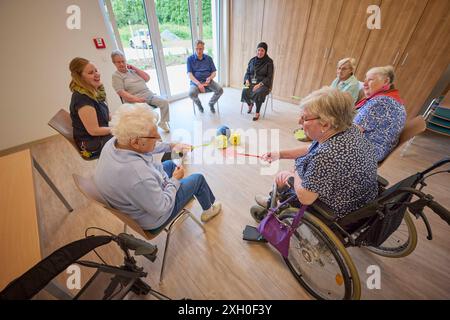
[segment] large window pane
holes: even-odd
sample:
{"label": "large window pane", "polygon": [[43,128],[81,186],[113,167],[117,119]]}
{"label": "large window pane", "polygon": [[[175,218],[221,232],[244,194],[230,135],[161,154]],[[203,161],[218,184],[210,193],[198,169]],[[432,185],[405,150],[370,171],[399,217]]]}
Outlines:
{"label": "large window pane", "polygon": [[151,40],[150,33],[144,8],[143,0],[112,0],[113,13],[116,20],[120,37],[128,63],[134,65],[139,68],[146,71],[150,76],[150,80],[147,84],[151,91],[159,95],[160,92],[153,53],[153,46]]}
{"label": "large window pane", "polygon": [[176,95],[182,93],[187,92],[189,84],[187,76],[186,65],[186,60],[188,56],[192,54],[192,38],[190,26],[189,7],[188,0],[155,0],[156,9],[164,55],[164,58],[167,71],[171,95]]}

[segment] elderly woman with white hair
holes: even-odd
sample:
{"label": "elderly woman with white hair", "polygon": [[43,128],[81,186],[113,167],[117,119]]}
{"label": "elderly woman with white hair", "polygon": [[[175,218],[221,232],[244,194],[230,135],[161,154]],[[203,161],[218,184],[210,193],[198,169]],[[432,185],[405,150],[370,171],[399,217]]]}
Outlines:
{"label": "elderly woman with white hair", "polygon": [[221,204],[215,201],[215,197],[202,174],[193,174],[185,178],[183,166],[176,166],[173,161],[166,161],[162,163],[156,163],[153,158],[153,153],[167,152],[171,149],[189,151],[191,146],[182,144],[156,143],[161,138],[157,131],[155,114],[147,104],[123,104],[114,115],[112,121],[112,133],[114,137],[105,145],[98,162],[95,174],[95,182],[100,192],[112,207],[126,213],[144,229],[150,232],[156,231],[176,217],[180,210],[195,196],[204,211],[201,216],[201,221],[206,222],[221,212]]}
{"label": "elderly woman with white hair", "polygon": [[337,64],[337,75],[336,79],[332,82],[331,87],[339,90],[343,92],[347,92],[351,95],[353,99],[353,103],[356,103],[358,99],[360,89],[358,80],[354,74],[356,66],[356,59],[348,57],[340,60]]}
{"label": "elderly woman with white hair", "polygon": [[[354,114],[354,107],[350,96],[336,89],[326,87],[313,92],[301,101],[303,111],[298,123],[303,125],[306,134],[313,139],[312,145],[289,150],[284,150],[277,152],[269,152],[261,156],[264,160],[271,162],[280,159],[295,159],[295,168],[291,171],[282,171],[277,174],[275,181],[279,189],[285,187],[289,178],[294,176],[294,189],[301,204],[310,205],[318,199],[340,217],[360,208],[376,198],[378,192],[377,179],[377,164],[373,147],[364,137],[360,130],[352,123]],[[267,211],[268,197],[257,196],[255,200],[263,209],[258,212],[251,212],[254,218],[259,221]]]}
{"label": "elderly woman with white hair", "polygon": [[398,91],[393,84],[395,76],[394,71],[392,66],[387,66],[383,67],[376,67],[371,69],[366,73],[366,77],[364,83],[364,93],[367,98],[360,100],[356,106],[358,112],[353,122],[358,125],[368,140],[374,145],[377,156],[377,161],[380,162],[392,151],[397,144],[401,133],[405,125],[406,119],[406,111]]}
{"label": "elderly woman with white hair", "polygon": [[156,95],[147,87],[146,82],[150,81],[150,76],[144,71],[134,66],[127,63],[125,56],[120,50],[114,50],[111,54],[111,59],[117,70],[112,76],[112,85],[114,89],[124,102],[133,103],[146,103],[151,106],[159,108],[161,113],[161,118],[158,126],[165,132],[169,132],[170,129],[168,124],[170,120],[169,105],[168,100]]}
{"label": "elderly woman with white hair", "polygon": [[[342,92],[346,92],[350,94],[352,98],[354,104],[358,101],[360,89],[360,85],[358,80],[354,74],[356,67],[356,59],[349,57],[340,60],[337,64],[337,68],[336,72],[337,76],[333,82],[332,81],[331,87],[339,90]],[[297,129],[296,132],[303,131],[303,137],[297,139],[300,141],[307,142],[312,140],[302,129]],[[299,135],[302,136],[302,134]]]}

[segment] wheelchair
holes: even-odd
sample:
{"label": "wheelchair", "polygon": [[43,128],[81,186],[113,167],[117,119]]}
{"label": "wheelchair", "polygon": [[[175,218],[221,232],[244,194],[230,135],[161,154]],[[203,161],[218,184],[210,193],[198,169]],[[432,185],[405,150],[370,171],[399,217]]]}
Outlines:
{"label": "wheelchair", "polygon": [[[407,256],[413,252],[417,244],[417,232],[410,214],[407,210],[418,219],[423,219],[428,233],[427,239],[432,240],[432,233],[430,225],[423,211],[425,206],[430,208],[450,225],[450,212],[434,200],[432,196],[421,191],[426,185],[425,181],[429,176],[440,173],[450,173],[450,169],[430,173],[445,164],[450,162],[450,157],[441,160],[423,171],[410,176],[387,189],[388,182],[379,176],[379,194],[377,198],[362,208],[348,214],[342,218],[337,217],[325,204],[317,200],[306,210],[300,224],[294,232],[290,240],[288,257],[283,259],[297,281],[316,299],[359,299],[361,294],[361,285],[357,270],[346,248],[351,247],[363,247],[374,253],[385,257],[398,258]],[[279,220],[288,226],[292,224],[293,218],[298,211],[300,205],[296,196],[292,198],[294,181],[290,181],[290,188],[283,192],[279,192],[275,183],[270,194],[269,202],[270,208],[276,208],[279,202],[283,202],[290,197],[295,200],[290,201],[275,210]],[[263,216],[255,217],[260,206],[254,206],[251,210],[252,216],[259,221]]]}

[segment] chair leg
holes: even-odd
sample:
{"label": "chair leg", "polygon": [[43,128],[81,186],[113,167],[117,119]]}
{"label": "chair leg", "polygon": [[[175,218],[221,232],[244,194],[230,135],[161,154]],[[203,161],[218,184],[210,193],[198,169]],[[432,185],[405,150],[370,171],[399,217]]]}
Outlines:
{"label": "chair leg", "polygon": [[194,115],[196,115],[195,105],[193,99],[192,102],[193,107]]}
{"label": "chair leg", "polygon": [[273,96],[272,92],[270,93],[271,99],[271,109],[273,112]]}
{"label": "chair leg", "polygon": [[159,282],[161,283],[163,280],[164,271],[166,258],[166,255],[170,240],[171,230],[171,228],[167,228],[169,229],[165,229],[165,230],[167,234],[166,238],[165,245],[162,262]]}
{"label": "chair leg", "polygon": [[185,211],[194,222],[198,225],[199,225],[201,229],[205,232],[206,232],[204,225],[194,216],[190,210],[185,209]]}
{"label": "chair leg", "polygon": [[241,106],[240,114],[244,113],[243,112],[243,108],[244,104],[242,101]]}
{"label": "chair leg", "polygon": [[34,166],[39,173],[49,186],[54,192],[67,209],[70,213],[74,210],[73,209],[65,198],[54,184],[40,165],[33,156],[32,161]]}
{"label": "chair leg", "polygon": [[415,137],[412,137],[411,139],[407,141],[400,154],[401,157],[404,157],[406,153],[407,150],[413,142],[413,141]]}
{"label": "chair leg", "polygon": [[269,98],[268,96],[267,98],[264,109],[263,118],[265,118],[266,111]]}
{"label": "chair leg", "polygon": [[220,110],[219,105],[219,101],[216,102],[217,106],[217,113],[220,118]]}

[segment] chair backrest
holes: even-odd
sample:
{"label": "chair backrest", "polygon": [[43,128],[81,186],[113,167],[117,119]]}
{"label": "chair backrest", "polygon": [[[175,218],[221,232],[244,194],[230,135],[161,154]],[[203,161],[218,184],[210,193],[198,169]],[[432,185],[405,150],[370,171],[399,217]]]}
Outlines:
{"label": "chair backrest", "polygon": [[426,123],[423,117],[422,116],[418,116],[408,121],[407,121],[404,128],[401,133],[399,139],[398,143],[394,149],[391,152],[379,165],[380,166],[398,149],[406,142],[408,141],[417,135],[425,131],[426,127]]}
{"label": "chair backrest", "polygon": [[[61,108],[50,120],[47,124],[63,136],[75,149],[79,154],[80,152],[79,148],[74,139],[73,134],[73,130],[72,121],[69,112]],[[86,158],[81,155],[83,159],[88,160],[92,160],[96,158],[90,159]]]}
{"label": "chair backrest", "polygon": [[118,210],[111,207],[99,192],[95,183],[91,177],[88,178],[73,174],[73,178],[78,189],[90,200],[96,203],[104,208],[108,210],[123,222],[136,232],[148,240],[153,238],[158,234],[151,234],[145,231],[132,219],[126,214]]}
{"label": "chair backrest", "polygon": [[62,109],[60,109],[51,119],[47,124],[63,136],[72,144],[78,149],[78,146],[77,146],[73,137],[73,132],[72,121],[70,115],[66,110]]}

